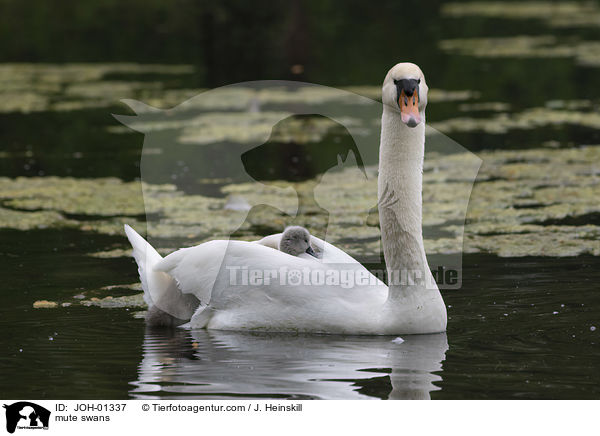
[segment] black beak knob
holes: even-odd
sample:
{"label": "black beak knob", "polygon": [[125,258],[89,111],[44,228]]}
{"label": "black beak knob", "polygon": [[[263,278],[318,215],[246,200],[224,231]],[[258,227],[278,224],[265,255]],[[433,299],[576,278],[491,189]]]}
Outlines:
{"label": "black beak knob", "polygon": [[411,97],[416,89],[418,95],[418,87],[421,80],[409,79],[402,79],[400,80],[396,80],[394,81],[397,87],[398,95],[399,97],[403,90],[406,96]]}

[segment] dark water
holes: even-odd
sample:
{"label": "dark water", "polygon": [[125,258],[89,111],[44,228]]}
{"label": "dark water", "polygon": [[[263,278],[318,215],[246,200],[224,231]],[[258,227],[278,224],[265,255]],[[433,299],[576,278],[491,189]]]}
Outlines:
{"label": "dark water", "polygon": [[[464,255],[462,289],[443,292],[450,316],[446,335],[406,336],[402,344],[392,343],[393,337],[356,337],[265,335],[229,332],[151,331],[128,310],[75,306],[53,309],[32,309],[34,300],[64,301],[79,293],[102,296],[102,286],[137,282],[136,264],[129,258],[99,259],[85,254],[127,247],[124,238],[76,230],[45,228],[26,231],[0,229],[0,321],[3,333],[0,339],[0,388],[4,398],[98,399],[147,398],[367,398],[499,399],[600,398],[600,322],[600,258],[591,256],[501,258],[491,254]],[[156,61],[196,64],[196,73],[175,75],[111,73],[104,80],[161,82],[164,89],[212,86],[252,79],[299,79],[332,85],[380,84],[384,72],[397,60],[413,60],[422,66],[433,89],[477,91],[480,102],[508,102],[511,112],[544,105],[550,100],[585,100],[595,109],[600,103],[600,77],[597,67],[578,64],[570,58],[480,58],[442,53],[437,44],[443,38],[553,34],[560,43],[600,39],[598,28],[548,28],[538,21],[472,17],[456,19],[440,16],[440,1],[418,9],[418,2],[392,2],[374,13],[368,3],[355,1],[341,9],[332,3],[312,2],[292,13],[278,8],[245,7],[242,2],[222,11],[216,5],[180,14],[166,6],[155,6],[170,17],[157,33],[148,37],[146,16],[135,13],[141,2],[131,2],[131,14],[120,13],[120,2],[108,16],[109,34],[88,29],[85,16],[97,21],[97,13],[82,13],[73,29],[62,28],[63,19],[46,19],[54,14],[75,13],[82,9],[60,6],[55,12],[9,0],[6,16],[19,17],[0,27],[4,61]],[[129,181],[138,178],[143,135],[135,132],[115,134],[106,128],[121,126],[110,114],[129,112],[116,101],[109,107],[68,111],[6,112],[0,113],[1,177],[53,176],[82,178],[115,177]],[[516,129],[500,134],[477,130],[452,133],[452,138],[471,151],[531,149],[553,140],[560,147],[600,143],[600,129],[572,123]],[[263,156],[247,155],[245,165],[259,179],[267,180],[285,177],[290,158],[301,162],[291,180],[305,180],[323,171],[324,161],[309,164],[302,159],[317,154],[338,157],[332,138],[307,151],[297,144],[270,144]],[[215,143],[206,147],[212,159],[197,171],[207,178],[224,172],[239,152],[235,144]],[[494,114],[474,111],[457,112],[457,102],[442,102],[428,106],[428,123],[459,116],[484,117]],[[407,8],[415,10],[413,27],[422,31],[400,39],[398,17],[406,16]],[[31,11],[48,23],[48,27],[21,25]],[[590,213],[568,225],[598,224],[598,216]],[[222,196],[217,182],[200,188],[204,195]],[[70,31],[80,36],[62,50],[55,49]],[[302,75],[291,75],[289,65],[299,62],[307,67]],[[25,39],[13,36],[18,28],[41,34]],[[218,34],[241,28],[229,41],[220,40]],[[377,25],[362,27],[365,17]],[[132,291],[114,290],[115,296]]]}
{"label": "dark water", "polygon": [[393,337],[349,337],[314,335],[271,335],[213,331],[147,330],[142,320],[132,318],[130,309],[106,309],[78,306],[54,309],[31,309],[31,302],[52,295],[63,299],[106,283],[106,276],[120,276],[123,282],[136,280],[135,266],[129,259],[98,260],[80,255],[87,245],[114,246],[116,238],[96,238],[83,232],[30,232],[2,231],[3,262],[0,270],[5,278],[0,308],[4,334],[0,344],[4,350],[0,363],[4,398],[224,398],[369,399],[416,398],[450,399],[529,398],[597,398],[600,394],[598,333],[590,329],[598,326],[597,309],[600,299],[594,285],[600,278],[600,261],[597,257],[500,259],[489,255],[465,255],[463,289],[443,293],[449,312],[448,334],[404,336],[405,343],[392,343]]}

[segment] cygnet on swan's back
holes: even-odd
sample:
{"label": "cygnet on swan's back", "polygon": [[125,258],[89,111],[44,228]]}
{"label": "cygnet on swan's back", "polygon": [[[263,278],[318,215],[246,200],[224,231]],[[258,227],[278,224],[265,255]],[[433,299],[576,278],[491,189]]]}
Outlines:
{"label": "cygnet on swan's back", "polygon": [[300,226],[292,226],[286,228],[281,237],[279,245],[279,250],[290,255],[296,256],[302,253],[307,253],[315,257],[317,257],[310,244],[311,236],[307,229]]}

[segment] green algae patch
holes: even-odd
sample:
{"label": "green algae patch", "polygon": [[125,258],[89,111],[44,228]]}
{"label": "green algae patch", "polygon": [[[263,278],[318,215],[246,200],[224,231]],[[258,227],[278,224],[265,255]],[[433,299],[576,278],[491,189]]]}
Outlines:
{"label": "green algae patch", "polygon": [[[243,144],[264,142],[268,140],[282,142],[308,143],[321,141],[330,131],[340,127],[337,123],[325,117],[317,117],[297,119],[291,118],[292,113],[277,111],[265,111],[263,112],[208,112],[200,114],[190,113],[185,113],[181,116],[165,117],[158,120],[133,120],[128,122],[128,127],[122,126],[112,126],[107,129],[113,133],[128,133],[132,129],[148,134],[161,131],[172,131],[174,139],[180,144],[207,145],[224,142]],[[346,126],[360,126],[359,121],[348,117],[343,120]],[[278,124],[284,118],[288,118],[285,123]],[[278,125],[277,129],[273,130],[273,125]]]}
{"label": "green algae patch", "polygon": [[102,259],[106,259],[124,257],[131,256],[131,252],[132,252],[131,248],[121,249],[123,248],[114,249],[90,253],[86,255]]}
{"label": "green algae patch", "polygon": [[13,210],[0,207],[0,228],[10,228],[18,230],[26,230],[52,228],[70,227],[78,225],[75,221],[67,219],[59,212],[51,211],[25,211]]}
{"label": "green algae patch", "polygon": [[138,215],[144,213],[143,204],[139,196],[141,192],[139,183],[131,182],[124,182],[115,178],[82,179],[53,177],[38,177],[30,178],[21,177],[14,179],[0,178],[0,197],[3,201],[3,206],[23,210],[43,210],[63,212],[69,214],[110,216],[121,215]]}
{"label": "green algae patch", "polygon": [[[356,100],[349,95],[341,92],[339,89],[327,87],[302,87],[295,89],[274,86],[267,89],[257,89],[237,85],[233,87],[224,87],[211,90],[199,89],[174,89],[162,90],[159,96],[151,92],[144,101],[145,105],[137,105],[136,114],[149,114],[154,111],[153,107],[166,109],[175,107],[183,113],[188,112],[222,112],[240,111],[246,113],[270,112],[275,107],[300,104],[317,106],[331,103],[348,104],[356,104]],[[428,91],[428,102],[464,101],[478,98],[480,94],[476,91],[468,90],[446,90],[433,88]],[[381,86],[364,85],[340,88],[345,91],[379,101],[381,100]]]}
{"label": "green algae patch", "polygon": [[588,66],[600,66],[600,41],[586,41],[586,40],[562,42],[554,36],[550,35],[531,36],[527,35],[518,35],[520,36],[502,37],[467,38],[442,40],[439,44],[440,49],[448,53],[484,58],[502,58],[506,57],[523,58],[574,58],[578,64]]}
{"label": "green algae patch", "polygon": [[54,308],[58,307],[58,303],[53,301],[43,300],[38,300],[33,303],[33,308],[40,309]]}
{"label": "green algae patch", "polygon": [[8,63],[0,65],[0,113],[17,112],[27,113],[43,111],[66,111],[114,106],[121,98],[156,98],[163,92],[161,83],[126,81],[104,80],[110,74],[141,74],[180,75],[193,73],[193,67],[186,65],[159,65],[126,63],[86,64],[46,64]]}
{"label": "green algae patch", "polygon": [[[103,287],[98,290],[76,295],[71,299],[60,302],[45,300],[38,300],[33,303],[33,308],[40,309],[54,309],[62,307],[93,306],[104,308],[123,308],[146,309],[147,305],[143,298],[142,288],[140,283],[134,283],[132,284],[123,284],[111,285]],[[128,295],[115,296],[106,294],[115,291],[123,291],[128,292]],[[89,296],[91,295],[99,295],[97,296]]]}
{"label": "green algae patch", "polygon": [[565,49],[558,49],[556,37],[549,35],[536,36],[520,35],[521,36],[500,37],[466,38],[442,40],[439,45],[442,50],[447,52],[478,57],[490,57],[494,58],[503,57],[562,57],[571,56],[573,53]]}
{"label": "green algae patch", "polygon": [[[597,238],[600,228],[592,217],[600,212],[600,181],[596,164],[600,158],[600,146],[591,146],[557,150],[542,149],[521,151],[484,152],[479,155],[483,160],[480,176],[473,188],[465,230],[465,251],[480,251],[494,253],[505,257],[533,255],[544,256],[573,256],[583,254],[599,255],[600,249]],[[547,225],[550,221],[556,225]]]}
{"label": "green algae patch", "polygon": [[274,125],[284,118],[291,116],[293,114],[282,112],[262,112],[260,113],[224,113],[206,114],[196,118],[189,124],[185,123],[179,139],[181,143],[194,144],[211,144],[217,142],[252,143],[263,142],[270,138],[271,141],[304,143],[321,141],[331,129],[336,127],[336,123],[327,118],[315,118],[308,120],[291,119],[280,125],[278,129],[271,134]]}
{"label": "green algae patch", "polygon": [[97,306],[103,308],[146,308],[147,306],[143,298],[143,293],[133,295],[117,297],[107,296],[103,298],[98,298],[94,297],[88,300],[81,300],[79,304],[86,306]]}
{"label": "green algae patch", "polygon": [[597,27],[600,23],[600,8],[597,3],[588,1],[580,2],[569,1],[547,2],[536,1],[506,2],[497,1],[481,2],[466,2],[446,3],[441,8],[442,15],[450,17],[467,17],[474,16],[478,17],[501,18],[515,20],[541,20],[550,27],[569,27],[573,28],[582,27]]}
{"label": "green algae patch", "polygon": [[100,290],[105,291],[111,291],[117,289],[124,289],[130,291],[142,291],[142,287],[141,283],[138,282],[138,283],[110,285],[100,288]]}
{"label": "green algae patch", "polygon": [[[471,90],[446,90],[433,88],[428,91],[427,99],[429,103],[460,101],[464,101],[476,99],[480,96],[479,92]],[[374,100],[381,101],[382,90],[381,86],[353,86],[342,88],[343,89],[370,98]]]}
{"label": "green algae patch", "polygon": [[464,112],[476,112],[480,111],[501,112],[507,112],[510,108],[510,104],[503,102],[481,102],[477,103],[463,103],[458,105],[459,111]]}
{"label": "green algae patch", "polygon": [[459,117],[433,123],[430,126],[444,133],[461,132],[482,131],[494,134],[503,134],[516,129],[527,130],[546,126],[567,125],[575,125],[593,128],[600,128],[600,114],[596,112],[580,110],[572,110],[565,107],[554,109],[546,107],[538,107],[515,113],[501,113],[485,118]]}
{"label": "green algae patch", "polygon": [[[109,235],[121,235],[124,245],[89,254],[93,257],[110,258],[129,256],[130,250],[123,231],[123,224],[128,223],[143,233],[145,226],[150,240],[163,255],[183,246],[190,246],[214,239],[229,238],[255,240],[267,234],[279,232],[289,224],[305,225],[316,236],[322,237],[359,258],[378,258],[381,248],[377,204],[376,167],[367,166],[364,172],[358,169],[355,159],[349,159],[317,178],[302,182],[232,183],[221,187],[225,199],[186,194],[170,184],[156,185],[122,181],[113,178],[77,179],[59,177],[0,179],[0,226],[13,229],[68,228]],[[584,146],[565,149],[549,149],[486,151],[479,154],[483,164],[472,189],[464,227],[465,194],[472,186],[468,176],[471,154],[443,155],[428,151],[424,164],[423,217],[425,246],[429,254],[444,254],[466,252],[485,252],[505,256],[573,256],[581,254],[600,255],[598,248],[600,197],[600,146]],[[227,204],[230,198],[236,198],[246,206],[235,211]]]}
{"label": "green algae patch", "polygon": [[[365,86],[345,88],[345,92],[335,88],[312,86],[306,86],[295,89],[273,86],[265,89],[237,86],[219,88],[203,93],[198,90],[198,94],[168,111],[157,110],[154,106],[165,107],[164,101],[175,102],[176,98],[169,96],[171,92],[182,92],[169,90],[164,92],[164,100],[144,100],[146,104],[129,100],[125,102],[135,110],[137,117],[124,117],[123,122],[127,126],[110,126],[106,129],[112,133],[129,133],[131,129],[149,134],[168,131],[174,140],[181,144],[206,145],[217,143],[234,143],[241,144],[265,142],[269,137],[272,141],[301,143],[318,142],[340,125],[325,117],[316,117],[287,120],[282,125],[278,122],[295,114],[289,109],[297,105],[308,105],[316,111],[327,104],[346,105],[350,108],[368,102],[357,98],[355,93],[379,101],[381,96],[381,86]],[[462,90],[452,91],[431,89],[428,96],[429,102],[470,100],[479,96],[478,92]],[[346,128],[355,126],[357,133],[362,128],[372,127],[371,123],[379,124],[379,112],[376,120],[365,120],[370,126],[363,126],[364,121],[348,116],[341,120]],[[272,132],[273,126],[277,124],[278,128]],[[184,95],[193,95],[191,91]]]}
{"label": "green algae patch", "polygon": [[[462,223],[460,193],[471,187],[471,181],[467,178],[468,155],[441,156],[434,153],[427,153],[424,170],[423,215],[425,245],[429,254],[446,254],[463,252],[486,252],[506,256],[574,256],[582,254],[598,255],[599,246],[597,236],[600,228],[595,222],[578,225],[544,225],[549,220],[571,220],[600,213],[600,174],[595,165],[600,159],[600,147],[590,146],[555,150],[544,149],[486,152],[479,154],[483,164],[471,194],[465,227]],[[250,215],[249,219],[256,226],[284,221],[307,226],[313,234],[322,237],[357,257],[376,254],[380,248],[376,196],[376,168],[366,167],[367,177],[355,167],[351,165],[323,174],[322,183],[307,182],[294,185],[299,198],[300,215],[292,220],[267,210],[257,216]],[[242,195],[261,195],[261,187],[253,184],[241,185],[229,185],[226,190]]]}

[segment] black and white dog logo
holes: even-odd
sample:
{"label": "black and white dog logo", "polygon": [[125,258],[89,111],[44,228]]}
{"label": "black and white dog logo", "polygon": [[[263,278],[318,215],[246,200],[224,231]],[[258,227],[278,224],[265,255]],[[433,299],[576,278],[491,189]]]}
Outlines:
{"label": "black and white dog logo", "polygon": [[16,428],[23,429],[48,429],[50,416],[51,412],[43,407],[31,402],[22,401],[7,405],[2,405],[6,410],[6,428],[9,433],[14,433]]}

